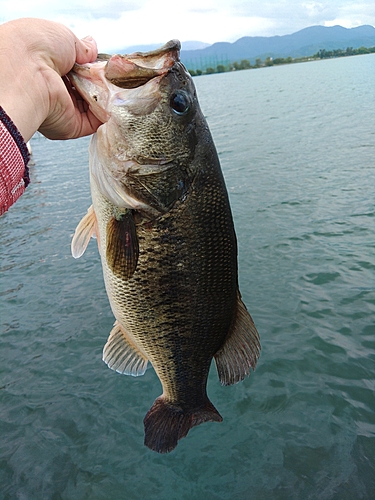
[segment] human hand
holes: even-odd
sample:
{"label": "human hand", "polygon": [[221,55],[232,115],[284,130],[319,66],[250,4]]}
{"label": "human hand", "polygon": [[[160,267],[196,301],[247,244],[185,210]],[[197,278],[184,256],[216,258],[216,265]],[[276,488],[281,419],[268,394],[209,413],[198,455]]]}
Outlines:
{"label": "human hand", "polygon": [[72,87],[66,76],[76,62],[83,64],[94,61],[98,55],[95,41],[90,37],[80,40],[64,25],[46,20],[30,18],[24,18],[0,24],[0,104],[11,118],[27,142],[37,130],[50,139],[68,139],[80,137],[94,133],[101,123],[92,113],[86,103]]}

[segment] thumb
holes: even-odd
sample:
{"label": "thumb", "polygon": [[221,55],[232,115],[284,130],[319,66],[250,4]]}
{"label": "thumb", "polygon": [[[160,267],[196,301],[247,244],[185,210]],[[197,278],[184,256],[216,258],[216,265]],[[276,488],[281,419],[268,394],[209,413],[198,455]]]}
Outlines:
{"label": "thumb", "polygon": [[94,39],[90,36],[87,36],[81,40],[76,39],[75,43],[76,47],[76,62],[79,64],[84,64],[95,61],[97,57],[98,53],[97,45]]}

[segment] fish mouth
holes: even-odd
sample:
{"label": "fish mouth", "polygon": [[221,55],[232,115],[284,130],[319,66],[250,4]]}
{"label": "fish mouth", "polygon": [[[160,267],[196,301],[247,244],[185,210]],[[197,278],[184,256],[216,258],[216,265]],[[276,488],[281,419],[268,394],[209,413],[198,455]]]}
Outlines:
{"label": "fish mouth", "polygon": [[124,97],[121,92],[132,91],[143,87],[155,79],[154,91],[149,94],[155,93],[160,79],[166,75],[179,60],[181,44],[178,40],[171,40],[158,49],[144,53],[138,52],[122,55],[117,54],[113,55],[99,54],[95,62],[82,65],[76,63],[68,75],[70,80],[75,88],[88,103],[92,111],[103,123],[108,121],[110,117],[110,102],[114,96]]}
{"label": "fish mouth", "polygon": [[[136,88],[145,84],[153,78],[166,74],[175,63],[179,61],[179,54],[181,46],[179,40],[171,40],[158,49],[144,53],[138,52],[128,55],[115,55],[109,58],[105,70],[105,76],[108,81],[121,88],[128,89]],[[104,55],[100,55],[100,60]]]}
{"label": "fish mouth", "polygon": [[175,63],[180,61],[179,57],[181,45],[179,40],[171,40],[161,47],[155,50],[143,53],[137,52],[131,54],[119,55],[98,54],[98,58],[95,62],[82,65],[76,63],[70,72],[88,79],[88,73],[95,64],[100,70],[104,70],[104,77],[115,86],[126,89],[136,88],[146,83],[153,78],[166,74]]}

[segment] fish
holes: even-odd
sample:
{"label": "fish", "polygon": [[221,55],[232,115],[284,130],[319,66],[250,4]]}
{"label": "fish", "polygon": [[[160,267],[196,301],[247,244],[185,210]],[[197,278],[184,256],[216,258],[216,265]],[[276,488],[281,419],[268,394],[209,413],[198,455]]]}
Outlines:
{"label": "fish", "polygon": [[191,428],[205,422],[222,422],[222,417],[208,397],[206,388],[209,371],[214,359],[221,385],[231,385],[243,380],[255,367],[261,351],[259,335],[252,318],[242,300],[238,283],[237,242],[228,194],[213,139],[199,104],[193,80],[180,60],[180,41],[172,40],[157,50],[127,55],[99,55],[96,62],[74,66],[69,75],[71,83],[89,105],[90,109],[103,123],[91,139],[89,150],[90,183],[92,204],[76,228],[71,245],[73,258],[82,257],[92,236],[97,239],[106,290],[115,321],[103,350],[103,361],[112,369],[122,374],[142,376],[150,362],[161,382],[162,394],[156,399],[144,418],[144,445],[159,453],[170,453]]}

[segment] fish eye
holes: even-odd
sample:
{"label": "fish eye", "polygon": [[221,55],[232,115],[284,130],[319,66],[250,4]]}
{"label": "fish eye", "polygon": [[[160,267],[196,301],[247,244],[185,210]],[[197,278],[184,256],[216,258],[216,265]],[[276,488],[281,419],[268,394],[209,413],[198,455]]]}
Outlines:
{"label": "fish eye", "polygon": [[179,115],[183,115],[187,113],[189,111],[190,107],[190,100],[188,96],[185,92],[180,91],[175,93],[171,96],[170,103],[171,107],[175,113]]}

